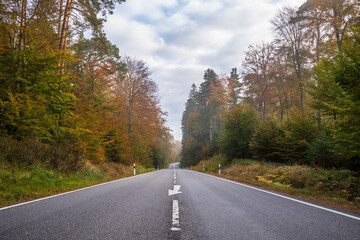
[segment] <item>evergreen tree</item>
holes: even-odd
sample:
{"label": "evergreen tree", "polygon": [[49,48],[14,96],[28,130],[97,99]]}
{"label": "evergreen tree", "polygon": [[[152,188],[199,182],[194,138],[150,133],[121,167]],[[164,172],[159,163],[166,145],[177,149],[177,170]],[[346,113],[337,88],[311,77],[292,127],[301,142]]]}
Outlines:
{"label": "evergreen tree", "polygon": [[280,148],[281,142],[281,138],[283,137],[283,133],[275,121],[269,120],[264,120],[257,126],[251,139],[250,148],[251,152],[255,158],[264,159],[269,161],[280,162],[282,161],[282,156]]}
{"label": "evergreen tree", "polygon": [[235,106],[229,113],[228,117],[224,121],[224,128],[219,143],[220,147],[220,151],[230,160],[237,158],[247,158],[251,156],[249,148],[250,141],[253,133],[257,124],[257,120],[256,115],[252,109],[241,106]]}
{"label": "evergreen tree", "polygon": [[182,137],[183,141],[186,141],[190,136],[189,126],[187,126],[187,121],[190,113],[194,112],[197,106],[197,88],[195,84],[192,84],[188,99],[185,105],[185,109],[182,115]]}
{"label": "evergreen tree", "polygon": [[228,78],[229,92],[229,108],[230,110],[235,106],[237,105],[239,101],[239,97],[241,89],[241,83],[239,82],[240,78],[240,77],[237,71],[237,68],[232,68],[230,75],[230,78]]}
{"label": "evergreen tree", "polygon": [[316,137],[318,132],[314,120],[309,117],[307,113],[301,112],[294,112],[290,118],[280,127],[283,132],[281,136],[279,145],[280,151],[282,155],[282,159],[290,163],[306,163],[306,152],[309,147],[311,143]]}
{"label": "evergreen tree", "polygon": [[212,110],[212,105],[208,103],[211,96],[211,86],[217,86],[217,84],[216,80],[218,76],[217,75],[212,69],[207,69],[204,74],[204,82],[200,85],[198,97],[199,107],[199,111],[200,115],[202,118],[202,123],[205,127],[205,131],[202,132],[199,141],[203,144],[205,144],[210,140],[213,126],[211,120],[212,113],[211,108]]}

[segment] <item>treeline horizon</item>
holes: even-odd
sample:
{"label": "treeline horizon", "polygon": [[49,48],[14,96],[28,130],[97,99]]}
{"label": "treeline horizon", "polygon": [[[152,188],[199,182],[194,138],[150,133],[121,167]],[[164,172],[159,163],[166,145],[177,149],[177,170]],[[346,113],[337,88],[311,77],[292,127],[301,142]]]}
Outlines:
{"label": "treeline horizon", "polygon": [[[166,167],[176,156],[170,129],[165,126],[165,113],[160,107],[157,84],[151,77],[150,71],[145,62],[134,57],[119,56],[119,49],[106,38],[103,28],[107,16],[112,13],[116,5],[126,0],[102,0],[88,1],[66,0],[52,0],[22,1],[5,0],[0,3],[0,130],[1,146],[0,161],[25,165],[40,164],[67,172],[82,169],[87,161],[97,164],[107,161],[128,165],[136,163],[149,168]],[[91,33],[91,37],[86,38],[84,32]]]}
{"label": "treeline horizon", "polygon": [[344,168],[354,170],[360,170],[360,67],[359,63],[360,55],[360,2],[352,0],[335,0],[329,1],[309,0],[297,8],[285,7],[281,9],[271,22],[275,39],[269,42],[262,42],[249,45],[242,63],[241,73],[236,67],[232,69],[230,74],[218,74],[212,69],[206,69],[203,80],[199,87],[192,85],[182,118],[182,139],[181,166],[187,167],[220,154],[226,158],[228,163],[235,159],[251,158],[281,163],[302,164],[327,168]]}

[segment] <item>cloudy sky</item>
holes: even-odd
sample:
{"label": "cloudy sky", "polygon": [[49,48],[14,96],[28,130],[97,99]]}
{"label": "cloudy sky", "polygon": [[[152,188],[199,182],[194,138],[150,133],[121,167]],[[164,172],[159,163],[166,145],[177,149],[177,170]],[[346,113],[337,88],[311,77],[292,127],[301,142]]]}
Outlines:
{"label": "cloudy sky", "polygon": [[229,73],[234,66],[241,70],[241,63],[244,58],[244,54],[249,44],[269,41],[273,38],[270,21],[283,6],[299,6],[306,0],[127,0],[124,4],[118,5],[113,15],[109,16],[105,28],[106,33],[111,42],[117,45],[121,54],[144,60],[152,73],[152,77],[158,84],[162,109],[168,112],[167,126],[171,128],[176,140],[181,140],[181,118],[191,85],[195,83],[198,87],[202,81],[204,71],[208,68],[212,68],[218,73]]}

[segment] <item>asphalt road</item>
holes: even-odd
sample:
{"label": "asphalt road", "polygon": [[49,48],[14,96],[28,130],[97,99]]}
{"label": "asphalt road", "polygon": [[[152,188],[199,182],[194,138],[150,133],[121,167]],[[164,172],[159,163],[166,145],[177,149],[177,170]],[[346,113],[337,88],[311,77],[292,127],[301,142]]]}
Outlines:
{"label": "asphalt road", "polygon": [[168,169],[145,174],[42,200],[8,208],[0,209],[0,239],[222,239],[327,239],[360,239],[360,216],[329,208],[325,209],[318,205],[313,206],[311,202],[300,202],[278,195],[193,171],[179,169],[173,165]]}

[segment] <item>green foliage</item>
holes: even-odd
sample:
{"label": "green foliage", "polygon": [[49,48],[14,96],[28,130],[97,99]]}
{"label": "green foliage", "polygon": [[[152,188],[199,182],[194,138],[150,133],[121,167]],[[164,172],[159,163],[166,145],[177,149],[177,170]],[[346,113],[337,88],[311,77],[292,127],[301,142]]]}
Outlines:
{"label": "green foliage", "polygon": [[115,131],[111,131],[106,135],[105,140],[106,156],[108,160],[113,162],[120,163],[130,164],[129,160],[127,158],[127,150],[128,148],[126,139],[123,139],[123,135]]}
{"label": "green foliage", "polygon": [[239,97],[241,90],[241,85],[239,81],[240,77],[238,71],[237,73],[237,68],[232,68],[230,75],[229,82],[230,83],[229,90],[229,107],[230,109],[237,105],[238,101],[239,101]]}
{"label": "green foliage", "polygon": [[[0,129],[5,133],[20,139],[24,138],[29,135],[38,137],[42,139],[52,140],[55,133],[59,131],[67,117],[72,114],[70,108],[74,104],[75,98],[71,91],[71,87],[69,79],[66,75],[58,75],[59,70],[58,65],[59,59],[65,56],[50,52],[44,55],[43,53],[36,50],[32,45],[24,50],[8,52],[6,51],[0,53],[0,65],[1,69],[0,80],[0,88],[3,90],[0,94]],[[22,66],[23,62],[26,62],[26,66]]]}
{"label": "green foliage", "polygon": [[258,126],[256,127],[253,135],[251,139],[250,148],[251,152],[255,158],[264,159],[268,161],[279,162],[283,161],[280,147],[281,145],[281,141],[283,137],[283,133],[281,129],[274,120],[265,120],[260,122]]}
{"label": "green foliage", "polygon": [[316,138],[317,134],[317,129],[313,120],[307,116],[307,113],[299,112],[294,114],[283,124],[282,129],[285,135],[281,138],[279,147],[281,147],[282,157],[285,161],[295,163],[305,163],[305,157],[307,149],[312,141]]}
{"label": "green foliage", "polygon": [[195,111],[197,104],[197,88],[195,84],[192,84],[188,99],[186,103],[185,104],[185,109],[182,115],[182,128],[183,140],[185,141],[188,137],[192,136],[192,132],[191,134],[189,127],[192,125],[188,124],[188,119],[189,115]]}
{"label": "green foliage", "polygon": [[181,155],[181,161],[180,163],[181,167],[187,167],[191,165],[196,165],[201,159],[201,151],[202,145],[195,140],[195,139],[191,137],[184,142],[183,143]]}
{"label": "green foliage", "polygon": [[325,131],[321,131],[317,138],[313,140],[307,151],[306,159],[307,158],[308,159],[308,163],[328,168],[331,167],[337,167],[341,166],[340,159],[339,160],[340,156],[337,153],[335,142],[332,138],[329,137]]}
{"label": "green foliage", "polygon": [[331,116],[324,119],[332,125],[332,134],[337,146],[338,151],[344,160],[342,165],[356,169],[360,167],[360,99],[359,95],[360,77],[360,29],[354,27],[352,35],[344,42],[340,52],[334,59],[324,60],[315,67],[315,81],[311,87],[311,94],[313,98],[312,106],[316,109],[320,110],[326,116]]}
{"label": "green foliage", "polygon": [[257,120],[256,115],[252,109],[241,106],[237,106],[232,109],[227,117],[224,121],[224,128],[219,143],[221,153],[225,155],[228,159],[241,158],[245,158],[250,157],[249,145],[252,135],[257,124]]}
{"label": "green foliage", "polygon": [[203,82],[202,82],[198,92],[195,85],[193,84],[187,101],[185,107],[182,118],[183,144],[181,159],[181,166],[188,166],[197,164],[201,158],[207,158],[218,152],[217,140],[221,131],[221,125],[228,103],[225,99],[225,90],[217,74],[211,69],[207,69],[204,73]]}
{"label": "green foliage", "polygon": [[225,167],[229,166],[230,162],[228,160],[224,155],[218,154],[217,155],[213,155],[213,156],[204,161],[205,160],[200,161],[196,166],[193,166],[193,170],[200,171],[202,171],[203,168],[202,167],[204,164],[204,170],[207,172],[218,173],[219,168],[219,164],[221,164],[221,169],[225,168]]}
{"label": "green foliage", "polygon": [[360,28],[358,27],[353,29],[353,36],[345,42],[338,58],[333,64],[334,68],[333,75],[334,81],[340,85],[340,86],[346,94],[344,101],[346,101],[347,105],[341,109],[341,117],[338,121],[338,127],[335,132],[335,137],[337,141],[341,154],[348,159],[347,164],[350,167],[360,169],[360,98],[359,94],[360,90]]}
{"label": "green foliage", "polygon": [[334,81],[348,94],[352,102],[360,102],[360,94],[359,96],[360,88],[360,65],[359,67],[360,59],[360,28],[358,25],[357,27],[353,26],[352,30],[352,34],[344,43],[340,52],[340,53],[332,64],[334,68],[332,73]]}
{"label": "green foliage", "polygon": [[84,154],[84,150],[79,146],[75,144],[73,145],[69,145],[63,142],[49,144],[43,143],[38,139],[26,138],[22,140],[14,140],[10,138],[1,137],[0,140],[1,149],[0,162],[22,166],[24,167],[35,164],[39,164],[59,170],[66,173],[77,171],[83,167],[85,163]]}
{"label": "green foliage", "polygon": [[0,169],[0,206],[3,206],[15,203],[21,200],[23,201],[46,196],[64,191],[68,191],[98,183],[109,179],[100,172],[91,170],[87,168],[80,172],[65,174],[62,172],[53,170],[37,164],[33,164],[28,167],[23,167],[19,168],[10,166],[4,163]]}
{"label": "green foliage", "polygon": [[[124,165],[137,161],[145,165],[138,164],[138,172],[150,171],[153,165],[152,153],[156,162],[165,167],[170,151],[166,151],[166,146],[171,146],[171,137],[165,123],[157,96],[157,86],[149,77],[150,72],[147,68],[137,75],[148,84],[142,84],[135,92],[141,99],[134,104],[138,111],[134,115],[140,126],[136,134],[130,137],[126,130],[127,122],[126,115],[127,109],[124,92],[120,91],[120,86],[124,81],[124,75],[130,69],[128,65],[120,60],[119,49],[107,40],[102,28],[106,15],[111,14],[117,3],[121,3],[126,0],[96,0],[92,1],[70,1],[66,4],[60,4],[56,1],[1,1],[0,6],[0,205],[36,198],[97,183],[112,178],[129,175],[133,169]],[[92,30],[93,38],[85,40],[83,32]]]}
{"label": "green foliage", "polygon": [[166,162],[167,158],[166,155],[162,149],[158,147],[152,147],[152,153],[153,165],[156,169],[159,165],[159,168],[163,168],[166,167]]}

